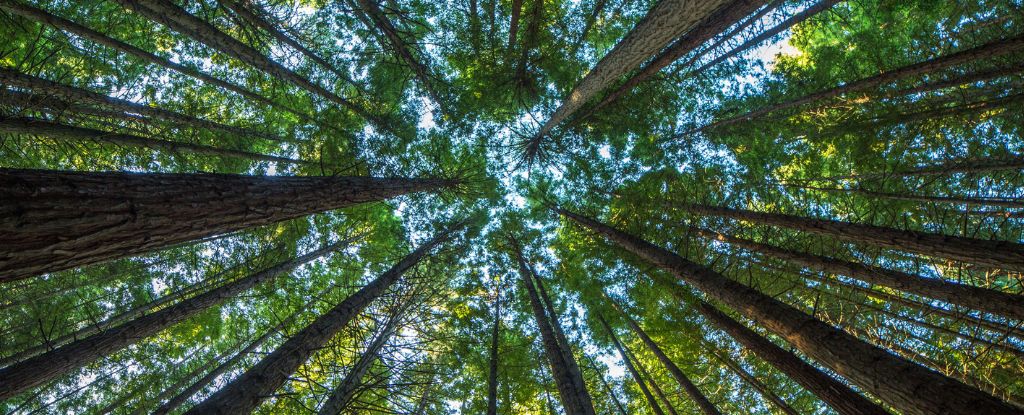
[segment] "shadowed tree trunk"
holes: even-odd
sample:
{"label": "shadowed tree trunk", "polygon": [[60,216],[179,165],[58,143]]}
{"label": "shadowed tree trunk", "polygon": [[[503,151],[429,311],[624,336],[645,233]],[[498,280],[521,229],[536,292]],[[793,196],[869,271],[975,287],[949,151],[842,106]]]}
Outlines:
{"label": "shadowed tree trunk", "polygon": [[193,415],[202,414],[230,414],[249,413],[256,409],[260,403],[280,388],[297,369],[317,350],[321,348],[372,302],[398,281],[405,272],[414,266],[435,247],[451,239],[452,233],[462,228],[465,224],[458,224],[440,233],[403,258],[390,269],[325,313],[293,336],[251,368],[202,402],[185,413]]}
{"label": "shadowed tree trunk", "polygon": [[590,397],[583,380],[583,376],[572,352],[572,348],[558,320],[559,316],[549,295],[542,278],[537,275],[530,266],[531,276],[537,287],[540,297],[548,315],[552,322],[552,327],[561,352],[562,352],[567,369],[573,382],[578,395],[585,396],[589,402]]}
{"label": "shadowed tree trunk", "polygon": [[615,347],[618,351],[626,368],[646,399],[653,412],[657,415],[665,415],[665,414],[643,379],[615,333],[605,319],[600,315],[596,315],[608,333]]}
{"label": "shadowed tree trunk", "polygon": [[332,392],[330,396],[318,412],[318,415],[334,415],[341,414],[349,405],[363,383],[362,379],[370,369],[375,361],[379,359],[381,350],[395,333],[403,311],[399,310],[389,318],[381,329],[346,375]]}
{"label": "shadowed tree trunk", "polygon": [[522,12],[523,0],[512,0],[508,42],[506,49],[510,55],[515,48],[518,33],[520,18]]}
{"label": "shadowed tree trunk", "polygon": [[1008,241],[990,240],[895,229],[886,227],[812,218],[783,214],[758,212],[754,211],[696,204],[670,203],[671,207],[697,214],[722,217],[751,222],[782,227],[806,232],[830,236],[838,239],[868,244],[888,249],[899,250],[924,255],[1014,271],[1024,271],[1024,245]]}
{"label": "shadowed tree trunk", "polygon": [[0,133],[40,136],[60,141],[79,142],[87,142],[91,141],[118,145],[144,148],[163,151],[170,153],[190,153],[243,159],[291,164],[312,164],[305,161],[276,156],[255,153],[237,150],[225,149],[195,144],[150,138],[127,134],[71,126],[33,118],[5,118],[0,115]]}
{"label": "shadowed tree trunk", "polygon": [[584,353],[584,355],[590,364],[590,367],[596,372],[598,377],[604,388],[611,398],[620,415],[627,415],[627,412],[613,390],[604,377],[592,357]]}
{"label": "shadowed tree trunk", "polygon": [[[807,355],[893,407],[907,414],[929,414],[933,413],[970,414],[987,411],[991,413],[1014,413],[1015,408],[975,388],[887,352],[758,291],[634,236],[593,220],[562,209],[553,207],[556,212],[601,235],[655,266],[671,273],[677,278],[750,318],[766,329],[778,335]],[[882,408],[855,404],[860,413],[885,414]]]}
{"label": "shadowed tree trunk", "polygon": [[640,373],[642,378],[646,379],[653,391],[670,415],[678,415],[678,413],[674,406],[670,401],[664,391],[659,385],[652,375],[648,372],[644,365],[638,360],[631,350],[626,349],[631,355],[637,369]]}
{"label": "shadowed tree trunk", "polygon": [[1019,209],[1024,207],[1024,200],[1013,198],[985,197],[950,196],[938,196],[905,194],[884,192],[868,190],[860,188],[830,188],[810,186],[796,186],[802,189],[834,193],[857,194],[873,198],[941,204],[970,205],[999,207]]}
{"label": "shadowed tree trunk", "polygon": [[350,244],[353,239],[347,239],[263,270],[142,317],[23,361],[0,370],[0,399],[13,397],[25,391],[43,384],[57,377],[78,369],[98,359],[109,355],[185,320],[265,281],[270,280],[299,266]]}
{"label": "shadowed tree trunk", "polygon": [[9,281],[158,250],[180,243],[257,226],[270,224],[311,214],[384,199],[407,193],[440,189],[457,184],[454,180],[356,177],[279,177],[218,174],[185,174],[57,171],[0,169],[0,281]]}
{"label": "shadowed tree trunk", "polygon": [[797,411],[784,401],[763,382],[745,369],[730,357],[722,354],[705,340],[701,339],[701,343],[708,352],[738,376],[753,387],[768,401],[786,415],[800,415]]}
{"label": "shadowed tree trunk", "polygon": [[935,176],[962,173],[968,174],[992,172],[1006,170],[1019,170],[1024,169],[1024,157],[1017,155],[1012,155],[1004,157],[963,159],[957,159],[938,164],[909,167],[891,172],[868,173],[807,179],[799,180],[804,182],[817,181],[833,181],[854,179],[859,180],[885,178]]}
{"label": "shadowed tree trunk", "polygon": [[487,415],[497,415],[498,372],[499,364],[499,348],[501,316],[500,306],[501,308],[500,287],[496,291],[496,295],[494,303],[494,311],[493,326],[491,336],[488,379],[488,396]]}
{"label": "shadowed tree trunk", "polygon": [[563,100],[560,106],[540,128],[527,147],[526,155],[528,160],[533,158],[539,149],[540,142],[552,129],[571,116],[594,97],[615,82],[622,76],[638,67],[645,61],[659,52],[675,39],[698,24],[728,1],[725,0],[660,0],[652,7],[641,21],[606,55],[597,64],[573,89]]}
{"label": "shadowed tree trunk", "polygon": [[875,266],[870,266],[859,263],[794,251],[704,229],[692,228],[698,235],[710,239],[725,242],[744,249],[781,259],[789,263],[827,273],[843,275],[863,281],[958,305],[1019,320],[1024,320],[1024,296],[958,283],[938,278],[928,278]]}

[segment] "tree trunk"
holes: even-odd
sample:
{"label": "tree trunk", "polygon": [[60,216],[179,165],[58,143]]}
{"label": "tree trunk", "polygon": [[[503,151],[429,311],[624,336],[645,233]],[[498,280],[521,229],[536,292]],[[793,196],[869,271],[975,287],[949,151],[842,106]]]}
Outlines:
{"label": "tree trunk", "polygon": [[383,327],[346,375],[333,391],[328,399],[318,411],[318,415],[336,415],[342,413],[352,401],[362,384],[362,380],[375,361],[379,359],[381,350],[394,334],[401,316],[401,311],[389,317],[389,318]]}
{"label": "tree trunk", "polygon": [[572,115],[590,100],[624,75],[638,67],[645,61],[660,51],[676,38],[694,27],[727,2],[727,0],[659,0],[645,16],[573,89],[563,100],[561,105],[542,126],[532,139],[527,151],[527,160],[536,155],[540,141],[555,127]]}
{"label": "tree trunk", "polygon": [[800,252],[790,250],[704,229],[692,228],[699,236],[727,243],[744,249],[778,258],[795,265],[826,273],[843,275],[863,281],[870,284],[876,284],[949,303],[1004,316],[1017,320],[1024,320],[1024,296],[958,283],[938,278],[928,278],[889,269]]}
{"label": "tree trunk", "polygon": [[743,380],[749,384],[763,396],[766,400],[770,402],[782,412],[787,415],[800,415],[797,411],[784,401],[763,382],[749,372],[728,356],[723,355],[705,340],[701,339],[701,343],[708,352]]}
{"label": "tree trunk", "polygon": [[[999,413],[1013,413],[1014,408],[979,390],[880,349],[756,290],[741,284],[720,274],[634,236],[588,218],[557,208],[552,208],[560,214],[605,237],[648,262],[671,273],[681,280],[757,322],[761,326],[778,335],[807,355],[898,410],[907,414],[954,413],[972,414],[980,412]],[[852,413],[885,414],[884,410],[866,400],[860,403],[847,399],[834,402],[840,405],[846,403],[861,410]]]}
{"label": "tree trunk", "polygon": [[414,266],[436,246],[449,240],[455,232],[465,225],[460,223],[439,234],[403,258],[390,269],[325,313],[293,336],[247,371],[199,404],[189,410],[185,414],[230,414],[249,413],[255,410],[261,402],[272,394],[317,350],[321,348],[375,299],[396,283],[405,272]]}
{"label": "tree trunk", "polygon": [[577,386],[584,383],[582,379],[573,379],[573,373],[569,368],[570,363],[566,361],[566,355],[563,351],[554,327],[558,323],[553,316],[548,316],[543,302],[534,283],[533,271],[527,263],[516,240],[510,239],[511,244],[518,262],[521,279],[526,289],[543,344],[563,407],[568,415],[594,415],[595,412],[588,393],[584,387],[581,394]]}
{"label": "tree trunk", "polygon": [[496,292],[496,296],[494,304],[494,319],[491,337],[488,378],[487,415],[497,415],[498,372],[499,364],[499,348],[501,315],[500,308],[500,288]]}
{"label": "tree trunk", "polygon": [[636,368],[639,372],[642,378],[646,379],[654,393],[656,395],[670,415],[679,415],[674,406],[669,400],[665,393],[654,378],[647,370],[642,363],[638,360],[633,352],[629,351],[635,363]]}
{"label": "tree trunk", "polygon": [[135,57],[143,61],[154,64],[235,93],[250,100],[266,105],[284,110],[301,118],[306,122],[316,123],[309,115],[288,106],[276,102],[257,93],[218,78],[196,69],[176,63],[131,45],[127,43],[107,36],[99,32],[79,24],[14,0],[0,0],[0,8],[9,12],[28,19],[47,24],[61,30],[66,31],[93,42]]}
{"label": "tree trunk", "polygon": [[1024,200],[1012,198],[984,197],[942,196],[903,194],[874,191],[858,188],[827,188],[811,186],[798,186],[802,189],[819,191],[833,193],[853,193],[875,198],[919,202],[926,203],[988,206],[1010,208],[1024,208]]}
{"label": "tree trunk", "polygon": [[543,21],[544,0],[533,0],[529,23],[526,32],[519,60],[516,66],[515,75],[516,81],[520,88],[533,91],[533,82],[528,73],[529,56],[531,51],[535,46],[538,38],[542,19]]}
{"label": "tree trunk", "polygon": [[599,379],[606,391],[610,396],[620,415],[627,415],[627,411],[625,409],[623,405],[619,400],[614,391],[611,387],[607,382],[602,373],[598,369],[598,367],[593,358],[588,355],[585,352],[584,355],[590,363],[591,368],[593,368],[597,374]]}
{"label": "tree trunk", "polygon": [[7,118],[0,116],[0,133],[37,136],[50,138],[58,141],[83,142],[93,141],[125,146],[138,147],[175,153],[191,153],[234,158],[290,164],[312,164],[305,161],[275,156],[188,143],[156,139],[127,134],[71,126],[33,118]]}
{"label": "tree trunk", "polygon": [[273,134],[265,133],[245,128],[226,125],[164,109],[143,103],[137,103],[104,95],[83,89],[61,84],[44,79],[21,73],[6,67],[0,67],[0,84],[28,89],[37,94],[52,95],[70,103],[83,102],[114,109],[123,113],[122,118],[138,121],[138,117],[128,114],[137,114],[163,120],[184,127],[200,128],[218,131],[243,136],[254,136],[275,141],[286,141]]}
{"label": "tree trunk", "polygon": [[507,50],[510,55],[515,48],[518,32],[520,18],[523,4],[523,0],[512,0],[511,7],[511,12],[508,43]]}
{"label": "tree trunk", "polygon": [[1007,170],[1019,170],[1024,169],[1024,156],[1016,155],[1010,155],[1005,157],[987,158],[959,159],[950,160],[946,162],[932,165],[915,166],[891,172],[868,173],[807,179],[801,181],[834,181],[854,179],[859,180],[882,178],[933,176],[945,175],[957,173],[973,174]]}
{"label": "tree trunk", "polygon": [[597,315],[598,318],[608,333],[615,347],[619,353],[627,370],[633,378],[647,401],[653,412],[657,415],[666,415],[640,375],[625,349],[612,329],[602,315]]}
{"label": "tree trunk", "polygon": [[576,56],[596,22],[603,12],[608,0],[594,0],[594,6],[577,39],[569,49],[569,52],[567,56],[574,57]]}
{"label": "tree trunk", "polygon": [[571,379],[573,382],[577,395],[587,398],[584,406],[592,407],[588,391],[584,382],[582,372],[579,367],[572,352],[572,348],[558,320],[559,313],[557,312],[545,286],[542,278],[537,275],[531,267],[529,270],[545,307],[547,314],[551,320],[551,324],[557,341]]}
{"label": "tree trunk", "polygon": [[185,320],[265,281],[270,280],[299,266],[350,244],[350,238],[271,267],[142,317],[23,361],[0,370],[0,399],[12,397],[30,389],[41,385],[57,377],[78,369],[98,359],[109,355]]}
{"label": "tree trunk", "polygon": [[695,131],[704,131],[737,123],[750,120],[770,113],[803,105],[809,103],[838,96],[845,93],[866,90],[905,78],[927,74],[965,63],[974,62],[1005,55],[1024,49],[1024,35],[991,42],[980,46],[887,71],[877,75],[847,83],[836,87],[816,92],[797,98],[715,122]]}
{"label": "tree trunk", "polygon": [[989,240],[896,229],[885,227],[773,213],[767,213],[721,207],[693,204],[678,204],[674,203],[670,206],[697,214],[715,216],[787,228],[812,233],[830,236],[838,239],[868,244],[888,249],[899,250],[932,257],[942,258],[1012,271],[1024,271],[1024,245],[1007,241]]}
{"label": "tree trunk", "polygon": [[632,317],[627,314],[616,303],[615,308],[620,311],[633,331],[644,343],[681,386],[686,393],[694,402],[704,415],[721,415],[721,413],[682,371],[647,334]]}
{"label": "tree trunk", "polygon": [[454,180],[356,177],[268,177],[240,175],[46,171],[42,170],[0,169],[0,281],[10,281],[158,250],[183,242],[262,225],[270,224],[311,214],[384,199],[407,193],[440,189],[457,184]]}
{"label": "tree trunk", "polygon": [[283,81],[291,83],[344,107],[361,116],[381,129],[385,124],[378,118],[359,106],[307,79],[265,56],[255,49],[223,32],[211,24],[198,18],[169,0],[115,0],[127,9],[131,10],[148,19],[161,24],[177,32],[194,39],[210,47]]}

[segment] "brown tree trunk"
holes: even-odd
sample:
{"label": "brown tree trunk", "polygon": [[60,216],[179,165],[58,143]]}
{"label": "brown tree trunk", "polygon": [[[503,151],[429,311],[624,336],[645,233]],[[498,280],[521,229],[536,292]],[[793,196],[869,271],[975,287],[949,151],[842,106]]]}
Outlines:
{"label": "brown tree trunk", "polygon": [[622,404],[611,387],[606,380],[603,375],[598,369],[597,365],[593,358],[588,355],[585,352],[584,355],[590,363],[590,367],[594,369],[595,372],[598,372],[597,375],[605,390],[610,396],[620,415],[627,415],[627,412]]}
{"label": "brown tree trunk", "polygon": [[196,69],[168,60],[119,40],[110,37],[84,26],[15,0],[0,0],[0,8],[9,12],[28,19],[47,24],[61,30],[66,31],[93,42],[135,57],[143,61],[160,66],[238,94],[250,100],[273,107],[282,109],[299,117],[307,122],[316,123],[309,115],[285,105],[276,102],[257,93],[218,78]]}
{"label": "brown tree trunk", "polygon": [[100,358],[111,354],[189,318],[261,283],[270,280],[299,266],[350,244],[353,240],[344,240],[250,275],[189,299],[126,323],[26,360],[0,370],[0,399],[12,397],[30,389],[41,385],[57,377],[80,368]]}
{"label": "brown tree trunk", "polygon": [[191,153],[234,158],[290,164],[311,164],[305,161],[276,156],[255,153],[237,150],[225,149],[195,144],[150,138],[127,134],[71,126],[33,118],[7,118],[0,116],[0,133],[39,136],[61,141],[80,142],[92,141],[124,146],[138,147],[175,153]]}
{"label": "brown tree trunk", "polygon": [[584,387],[581,393],[577,385],[583,385],[583,379],[574,379],[573,372],[569,369],[570,363],[566,361],[566,354],[562,349],[559,339],[554,328],[558,323],[554,315],[549,317],[534,281],[533,271],[524,258],[517,241],[510,238],[519,267],[521,279],[526,289],[534,316],[540,332],[542,341],[563,407],[568,415],[594,415],[595,412],[589,395]]}
{"label": "brown tree trunk", "polygon": [[721,415],[721,413],[697,387],[648,335],[631,316],[630,316],[616,304],[616,308],[622,313],[631,329],[644,343],[681,386],[686,393],[694,402],[704,415]]}
{"label": "brown tree trunk", "polygon": [[1019,170],[1024,169],[1024,156],[1016,155],[1011,155],[1004,157],[989,158],[955,159],[942,163],[931,165],[916,166],[890,172],[868,173],[807,179],[801,181],[834,181],[854,179],[860,180],[882,178],[935,176],[959,173],[972,174],[1008,170]]}
{"label": "brown tree trunk", "polygon": [[792,264],[826,273],[845,275],[872,284],[876,284],[949,303],[1004,316],[1017,320],[1024,320],[1024,296],[958,283],[938,278],[928,278],[889,269],[800,252],[790,250],[704,229],[692,228],[699,236],[727,243],[744,249],[778,258]]}
{"label": "brown tree trunk", "polygon": [[875,198],[917,202],[928,203],[940,203],[945,204],[989,206],[1009,208],[1024,208],[1024,200],[1009,198],[987,197],[943,196],[918,195],[893,193],[874,191],[858,188],[830,188],[810,186],[798,186],[803,189],[833,193],[853,193]]}
{"label": "brown tree trunk", "polygon": [[537,286],[537,290],[548,314],[557,341],[571,379],[573,380],[577,395],[585,397],[586,401],[583,406],[592,406],[589,395],[584,382],[582,372],[579,367],[572,352],[572,348],[558,320],[559,313],[557,312],[545,286],[542,278],[537,275],[532,268],[529,269],[533,280]]}
{"label": "brown tree trunk", "polygon": [[256,409],[262,401],[272,394],[317,350],[321,348],[374,300],[396,283],[405,272],[414,266],[435,247],[451,239],[453,233],[462,228],[465,224],[459,224],[442,232],[403,258],[390,269],[325,313],[294,335],[250,369],[191,409],[185,414],[230,414],[249,413]]}
{"label": "brown tree trunk", "polygon": [[516,43],[518,32],[520,17],[522,12],[523,0],[512,0],[511,7],[511,12],[507,50],[509,54],[514,50]]}
{"label": "brown tree trunk", "polygon": [[665,393],[651,374],[647,370],[643,364],[638,360],[633,352],[629,350],[637,369],[641,375],[648,383],[653,391],[670,415],[679,415],[673,404],[670,401]]}
{"label": "brown tree trunk", "polygon": [[65,85],[44,79],[21,73],[9,68],[0,67],[0,84],[28,89],[37,94],[52,95],[70,103],[81,102],[92,104],[114,109],[123,114],[122,118],[135,121],[139,118],[128,114],[137,114],[162,120],[173,123],[179,126],[208,129],[243,136],[254,136],[275,141],[285,141],[275,135],[245,128],[226,125],[194,117],[142,103],[137,103],[104,95],[83,89]]}
{"label": "brown tree trunk", "polygon": [[440,189],[456,184],[453,180],[355,177],[267,177],[223,174],[189,174],[90,172],[0,169],[0,281],[9,281],[153,251],[192,240],[295,218],[311,214],[384,199],[407,193]]}
{"label": "brown tree trunk", "polygon": [[571,116],[594,97],[627,73],[637,68],[645,61],[659,52],[675,39],[697,25],[727,2],[727,0],[659,0],[645,16],[573,89],[563,100],[562,104],[541,127],[534,137],[530,139],[526,151],[526,160],[531,160],[538,154],[540,142],[552,129]]}
{"label": "brown tree trunk", "polygon": [[[778,335],[807,355],[893,407],[907,414],[954,413],[972,414],[980,412],[999,413],[1013,413],[1015,408],[977,389],[889,353],[854,337],[771,297],[641,239],[596,221],[559,208],[551,208],[560,214],[605,237],[648,262],[671,273],[681,280],[757,322],[761,326]],[[858,413],[885,414],[880,407],[865,406],[869,401],[851,405],[862,409]],[[835,404],[854,402],[843,399]]]}
{"label": "brown tree trunk", "polygon": [[633,378],[647,401],[653,412],[657,415],[665,415],[665,414],[643,379],[613,330],[604,318],[600,315],[596,316],[609,334],[614,346],[618,351],[627,370]]}
{"label": "brown tree trunk", "polygon": [[748,121],[767,114],[821,100],[835,97],[845,93],[866,90],[909,77],[922,75],[965,63],[974,62],[1005,55],[1024,49],[1024,35],[991,42],[980,46],[887,71],[877,75],[847,83],[843,85],[813,93],[756,110],[740,115],[720,120],[694,131],[704,131],[733,124],[744,121]]}
{"label": "brown tree trunk", "polygon": [[708,352],[743,380],[752,386],[763,397],[786,415],[801,415],[797,411],[784,401],[763,382],[746,370],[731,358],[727,356],[723,355],[705,340],[701,339],[701,343]]}
{"label": "brown tree trunk", "polygon": [[531,51],[535,46],[538,38],[542,20],[543,20],[544,0],[533,0],[529,23],[526,32],[519,60],[516,66],[515,73],[516,82],[521,89],[533,91],[533,82],[528,73],[529,56]]}
{"label": "brown tree trunk", "polygon": [[362,380],[375,361],[379,359],[381,350],[395,333],[401,314],[399,312],[389,317],[383,328],[382,328],[346,375],[333,391],[328,399],[318,411],[318,415],[334,415],[341,414],[349,405],[362,384]]}
{"label": "brown tree trunk", "polygon": [[494,319],[491,337],[488,379],[488,396],[487,415],[497,415],[498,372],[499,364],[499,348],[501,316],[500,288],[496,290],[496,297],[494,303]]}
{"label": "brown tree trunk", "polygon": [[927,256],[942,258],[1012,271],[1024,271],[1024,245],[1007,241],[989,240],[896,229],[885,227],[773,213],[768,213],[722,207],[693,204],[682,204],[672,203],[670,206],[697,214],[722,217],[782,227],[812,233],[830,236],[838,239],[868,244],[888,249],[899,250]]}

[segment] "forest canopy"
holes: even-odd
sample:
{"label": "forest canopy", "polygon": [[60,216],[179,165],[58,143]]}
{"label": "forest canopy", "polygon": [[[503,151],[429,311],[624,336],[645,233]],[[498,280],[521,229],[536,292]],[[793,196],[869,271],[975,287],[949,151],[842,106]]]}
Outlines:
{"label": "forest canopy", "polygon": [[12,414],[653,414],[909,414],[1024,414],[1024,4],[1019,0],[58,0],[0,0],[0,412]]}

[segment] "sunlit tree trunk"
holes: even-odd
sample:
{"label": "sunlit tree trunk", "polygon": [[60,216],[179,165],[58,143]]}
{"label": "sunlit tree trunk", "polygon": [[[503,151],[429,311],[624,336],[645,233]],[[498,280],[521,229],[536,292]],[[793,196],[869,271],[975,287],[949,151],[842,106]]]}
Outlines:
{"label": "sunlit tree trunk", "polygon": [[303,264],[349,245],[353,241],[349,239],[336,243],[231,282],[209,291],[126,323],[20,362],[0,370],[0,398],[9,398],[54,379],[156,334],[199,313],[225,301],[263,282],[274,278]]}
{"label": "sunlit tree trunk", "polygon": [[653,412],[657,415],[666,415],[663,410],[641,376],[626,350],[611,327],[601,315],[597,315],[598,318],[608,333],[615,347],[619,353],[626,368],[646,399]]}
{"label": "sunlit tree trunk", "polygon": [[[619,245],[649,263],[671,273],[677,278],[757,322],[761,326],[784,339],[806,355],[851,381],[860,388],[906,414],[954,413],[973,414],[983,410],[992,413],[1012,413],[1016,410],[1008,404],[975,388],[894,355],[859,339],[758,291],[634,236],[596,221],[559,208],[551,208],[562,215]],[[865,409],[857,413],[887,413],[879,407],[873,410],[862,405],[856,406]]]}
{"label": "sunlit tree trunk", "polygon": [[262,225],[270,224],[311,214],[384,199],[408,193],[441,189],[456,184],[453,180],[355,177],[283,177],[218,174],[175,174],[153,173],[89,172],[0,169],[0,281],[9,281],[158,250],[180,243]]}

